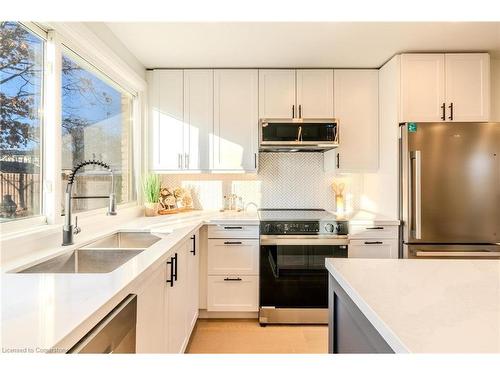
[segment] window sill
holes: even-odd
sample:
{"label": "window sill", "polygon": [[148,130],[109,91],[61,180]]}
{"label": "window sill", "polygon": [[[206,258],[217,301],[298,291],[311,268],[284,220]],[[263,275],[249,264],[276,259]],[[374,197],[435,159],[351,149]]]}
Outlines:
{"label": "window sill", "polygon": [[[10,222],[0,223],[0,241],[9,240],[37,234],[38,233],[43,233],[43,235],[49,235],[60,231],[63,224],[64,218],[62,215],[59,223],[53,224],[48,224],[45,217],[39,216],[41,217],[22,219]],[[107,209],[105,208],[101,208],[99,209],[73,214],[73,217],[78,216],[80,225],[84,225],[89,222],[95,223],[96,219],[106,215]],[[118,205],[117,208],[118,216],[122,210],[125,214],[139,207],[137,202],[131,202],[122,205]]]}
{"label": "window sill", "polygon": [[43,230],[49,227],[47,224],[47,220],[45,216],[38,216],[30,218],[19,219],[7,222],[0,223],[0,239],[9,238],[16,235],[26,233],[35,232],[41,229]]}

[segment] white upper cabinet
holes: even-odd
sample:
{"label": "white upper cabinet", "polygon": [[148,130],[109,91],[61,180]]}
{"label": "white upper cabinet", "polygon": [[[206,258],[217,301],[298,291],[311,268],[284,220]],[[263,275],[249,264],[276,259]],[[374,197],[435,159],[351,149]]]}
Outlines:
{"label": "white upper cabinet", "polygon": [[490,109],[490,59],[488,53],[476,53],[472,54],[445,54],[445,72],[447,112],[447,121],[459,121],[463,122],[472,121],[489,121]]}
{"label": "white upper cabinet", "polygon": [[255,171],[257,167],[258,137],[258,71],[254,69],[220,69],[214,71],[214,130],[211,155],[211,169],[215,170],[238,171]]}
{"label": "white upper cabinet", "polygon": [[209,138],[213,130],[213,111],[214,107],[213,94],[213,70],[204,70],[195,69],[191,70],[184,70],[184,151],[182,163],[183,170],[205,170],[209,169]]}
{"label": "white upper cabinet", "polygon": [[402,121],[419,121],[423,122],[430,121],[443,121],[445,101],[445,54],[403,54],[401,57],[401,111]]}
{"label": "white upper cabinet", "polygon": [[303,69],[299,70],[270,69],[268,70],[259,70],[259,118],[329,118],[333,117],[333,69]]}
{"label": "white upper cabinet", "polygon": [[150,141],[151,151],[150,156],[151,168],[155,170],[175,170],[180,169],[183,158],[184,150],[183,96],[183,70],[155,70],[148,72],[149,93],[150,111],[149,109]]}
{"label": "white upper cabinet", "polygon": [[378,132],[379,128],[378,121],[378,70],[346,69],[334,71],[335,81],[334,99],[335,105],[335,118],[338,118],[340,126],[339,137],[339,146],[336,150],[332,150],[325,153],[325,170],[331,170],[335,168],[340,172],[366,172],[375,171],[378,167]]}
{"label": "white upper cabinet", "polygon": [[490,59],[488,53],[462,53],[458,54],[401,54],[401,121],[405,122],[410,121],[461,121],[465,122],[488,121],[490,114]]}
{"label": "white upper cabinet", "polygon": [[294,69],[271,69],[267,70],[259,70],[259,118],[288,118],[297,117],[296,98],[296,77]]}
{"label": "white upper cabinet", "polygon": [[334,73],[332,69],[306,69],[296,71],[296,109],[297,107],[296,117],[301,118],[332,118],[334,111]]}

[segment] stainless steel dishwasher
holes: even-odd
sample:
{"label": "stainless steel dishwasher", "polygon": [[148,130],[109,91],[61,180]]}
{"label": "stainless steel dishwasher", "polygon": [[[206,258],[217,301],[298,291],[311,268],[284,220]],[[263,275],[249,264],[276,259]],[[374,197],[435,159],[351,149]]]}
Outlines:
{"label": "stainless steel dishwasher", "polygon": [[121,302],[104,318],[76,344],[67,353],[136,353],[136,331],[137,309],[137,295],[131,294]]}

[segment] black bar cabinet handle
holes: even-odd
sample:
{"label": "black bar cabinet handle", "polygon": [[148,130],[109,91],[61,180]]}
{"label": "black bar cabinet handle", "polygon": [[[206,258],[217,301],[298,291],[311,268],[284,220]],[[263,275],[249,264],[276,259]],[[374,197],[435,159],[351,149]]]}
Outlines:
{"label": "black bar cabinet handle", "polygon": [[190,238],[193,240],[193,249],[190,251],[193,255],[194,257],[196,254],[196,235],[194,235]]}
{"label": "black bar cabinet handle", "polygon": [[239,278],[224,278],[224,281],[242,281],[242,279],[238,277]]}
{"label": "black bar cabinet handle", "polygon": [[257,153],[254,153],[254,167],[257,168]]}
{"label": "black bar cabinet handle", "polygon": [[365,229],[370,230],[382,230],[385,228],[381,226],[377,226],[375,227],[368,227]]}
{"label": "black bar cabinet handle", "polygon": [[364,244],[368,245],[383,244],[383,242],[379,241],[365,241]]}
{"label": "black bar cabinet handle", "polygon": [[450,108],[450,113],[449,120],[453,120],[453,103],[454,102],[450,103],[449,110]]}
{"label": "black bar cabinet handle", "polygon": [[172,287],[174,286],[174,258],[172,257],[170,257],[170,261],[167,261],[167,264],[170,265],[170,279],[167,279],[167,284],[169,283],[171,288]]}
{"label": "black bar cabinet handle", "polygon": [[227,245],[240,245],[243,243],[240,241],[225,241],[224,244]]}
{"label": "black bar cabinet handle", "polygon": [[178,266],[177,268],[178,255],[176,252],[174,258],[173,256],[174,266],[174,280],[177,281],[177,272]]}
{"label": "black bar cabinet handle", "polygon": [[299,104],[299,116],[297,117],[302,118],[301,104],[300,106]]}
{"label": "black bar cabinet handle", "polygon": [[337,157],[337,164],[336,162],[337,168],[340,168],[340,155],[337,151],[336,159]]}
{"label": "black bar cabinet handle", "polygon": [[225,226],[224,229],[231,229],[229,230],[234,229],[240,229],[240,230],[244,228],[240,226]]}
{"label": "black bar cabinet handle", "polygon": [[292,105],[292,118],[295,118],[295,105]]}
{"label": "black bar cabinet handle", "polygon": [[441,106],[442,112],[441,120],[442,118],[443,122],[446,118],[445,111],[445,103],[443,102]]}

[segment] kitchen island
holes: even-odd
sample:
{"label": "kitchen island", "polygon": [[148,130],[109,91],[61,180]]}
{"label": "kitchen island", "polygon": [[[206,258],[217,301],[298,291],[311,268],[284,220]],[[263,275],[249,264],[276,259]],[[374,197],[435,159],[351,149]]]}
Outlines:
{"label": "kitchen island", "polygon": [[441,260],[383,259],[337,259],[326,259],[326,266],[330,273],[329,280],[329,353],[500,353],[500,260]]}

